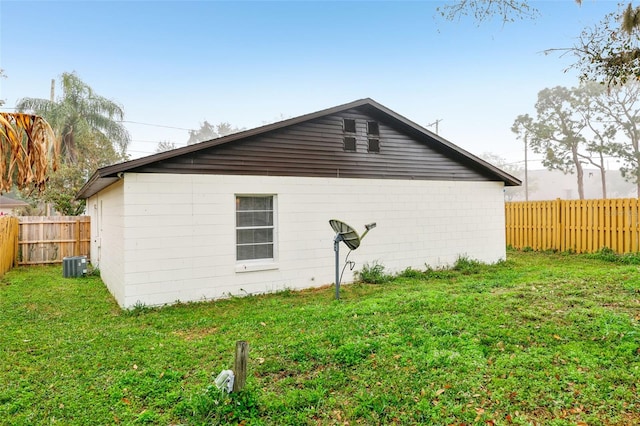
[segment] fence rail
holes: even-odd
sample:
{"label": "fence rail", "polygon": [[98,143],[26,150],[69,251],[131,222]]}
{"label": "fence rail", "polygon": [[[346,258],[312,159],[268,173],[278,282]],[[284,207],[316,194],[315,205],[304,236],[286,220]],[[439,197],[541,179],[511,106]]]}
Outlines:
{"label": "fence rail", "polygon": [[19,225],[16,217],[5,216],[0,218],[0,278],[8,271],[17,264],[18,242]]}
{"label": "fence rail", "polygon": [[20,216],[19,236],[18,265],[27,265],[62,263],[63,257],[83,255],[89,257],[90,253],[90,217],[86,216]]}
{"label": "fence rail", "polygon": [[506,244],[520,249],[530,247],[536,250],[552,249],[562,251],[572,250],[579,253],[595,252],[605,247],[620,253],[640,252],[640,200],[634,199],[563,200],[558,199],[554,201],[520,202],[509,202],[505,204]]}

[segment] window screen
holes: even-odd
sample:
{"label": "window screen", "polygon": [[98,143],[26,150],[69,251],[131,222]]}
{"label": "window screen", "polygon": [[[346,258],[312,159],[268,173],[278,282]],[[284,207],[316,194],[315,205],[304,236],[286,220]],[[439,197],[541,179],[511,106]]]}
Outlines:
{"label": "window screen", "polygon": [[237,260],[269,259],[273,259],[274,255],[274,196],[236,196],[236,248]]}

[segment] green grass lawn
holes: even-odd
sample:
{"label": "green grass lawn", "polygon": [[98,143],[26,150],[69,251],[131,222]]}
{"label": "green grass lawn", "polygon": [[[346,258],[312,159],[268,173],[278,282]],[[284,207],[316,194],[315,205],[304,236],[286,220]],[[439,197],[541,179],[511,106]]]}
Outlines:
{"label": "green grass lawn", "polygon": [[[507,261],[490,267],[463,261],[461,270],[420,272],[411,270],[384,284],[358,284],[342,286],[342,300],[335,302],[333,288],[150,309],[142,307],[123,313],[98,278],[64,279],[60,267],[16,268],[0,279],[0,423],[13,425],[54,424],[267,424],[271,425],[338,424],[449,424],[640,425],[640,267],[574,255],[509,252]],[[249,375],[244,392],[223,396],[212,384],[220,370],[232,368],[236,340],[247,340],[250,345]]]}

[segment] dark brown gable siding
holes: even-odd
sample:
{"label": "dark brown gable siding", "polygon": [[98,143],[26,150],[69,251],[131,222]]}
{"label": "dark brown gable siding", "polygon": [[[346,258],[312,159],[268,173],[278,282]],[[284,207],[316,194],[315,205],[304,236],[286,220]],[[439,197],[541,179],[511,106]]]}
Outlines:
{"label": "dark brown gable siding", "polygon": [[[499,180],[458,161],[453,153],[444,153],[431,147],[434,142],[423,135],[410,135],[402,129],[396,129],[381,120],[358,109],[351,109],[338,114],[326,116],[256,136],[157,162],[131,170],[135,172],[154,173],[188,173],[328,177],[394,179],[443,180]],[[343,132],[342,121],[343,117],[356,119],[357,152],[347,152],[343,150]],[[380,153],[368,153],[367,121],[378,121],[380,125]]]}

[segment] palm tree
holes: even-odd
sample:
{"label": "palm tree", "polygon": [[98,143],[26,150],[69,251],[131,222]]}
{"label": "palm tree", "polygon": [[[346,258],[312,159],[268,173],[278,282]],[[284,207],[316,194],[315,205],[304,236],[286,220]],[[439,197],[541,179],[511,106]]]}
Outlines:
{"label": "palm tree", "polygon": [[14,183],[20,190],[33,185],[37,190],[42,191],[49,177],[49,172],[56,169],[57,164],[57,145],[53,130],[43,118],[35,115],[18,113],[9,113],[1,112],[0,117],[0,193],[11,190]]}
{"label": "palm tree", "polygon": [[34,98],[22,98],[17,105],[18,111],[30,111],[42,116],[49,122],[61,139],[61,155],[64,163],[75,163],[78,159],[78,150],[79,144],[77,138],[82,134],[106,139],[111,142],[123,157],[130,139],[127,131],[121,122],[124,117],[124,111],[121,105],[115,102],[97,94],[74,73],[63,73],[60,79],[62,87],[62,96],[56,101]]}

